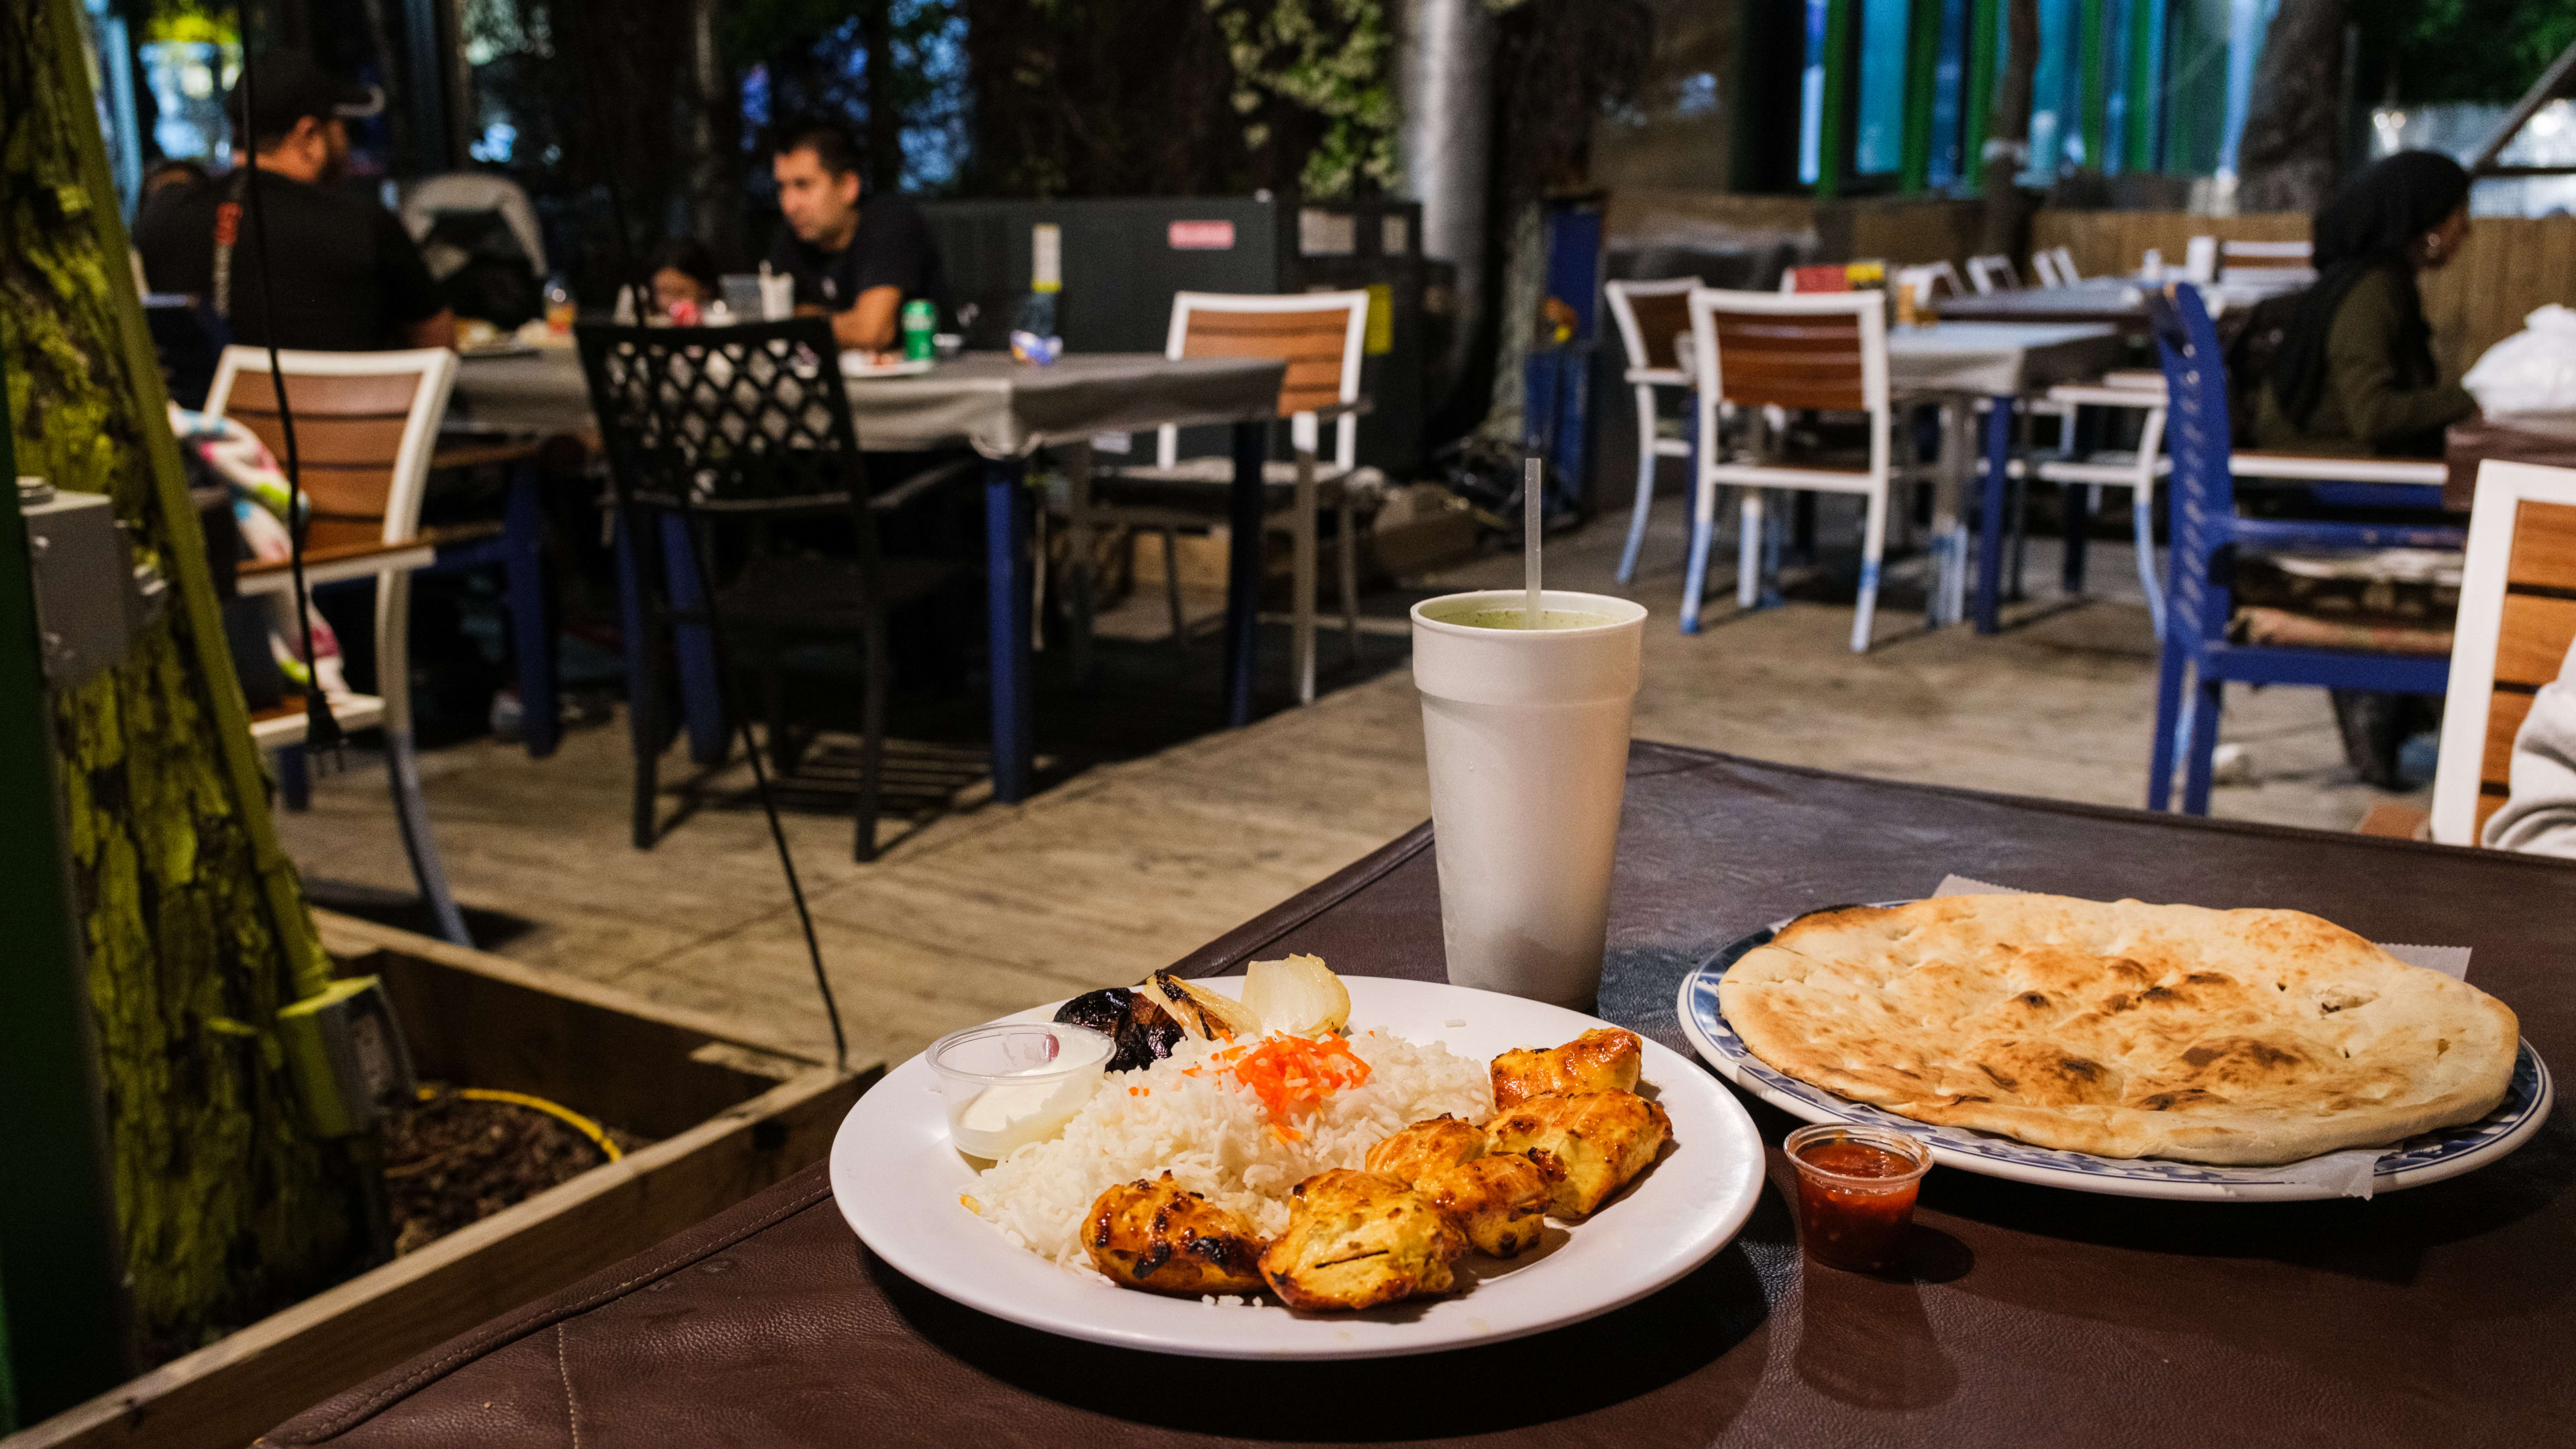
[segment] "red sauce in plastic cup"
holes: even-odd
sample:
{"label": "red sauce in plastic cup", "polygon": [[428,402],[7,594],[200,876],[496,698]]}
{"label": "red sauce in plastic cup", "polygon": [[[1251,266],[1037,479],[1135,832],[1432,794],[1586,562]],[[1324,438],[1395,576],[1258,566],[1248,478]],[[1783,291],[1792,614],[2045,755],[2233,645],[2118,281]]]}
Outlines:
{"label": "red sauce in plastic cup", "polygon": [[1808,1256],[1829,1266],[1866,1273],[1885,1272],[1901,1263],[1921,1179],[1932,1164],[1928,1148],[1921,1140],[1900,1131],[1847,1124],[1817,1124],[1790,1133],[1783,1148],[1798,1172],[1798,1213],[1801,1243]]}

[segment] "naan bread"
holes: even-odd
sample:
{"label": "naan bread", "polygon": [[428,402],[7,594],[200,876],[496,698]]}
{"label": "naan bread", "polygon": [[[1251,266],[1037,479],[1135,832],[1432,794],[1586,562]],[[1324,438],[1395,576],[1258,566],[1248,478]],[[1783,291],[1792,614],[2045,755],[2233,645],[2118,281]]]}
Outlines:
{"label": "naan bread", "polygon": [[1721,1009],[1746,1046],[1765,1063],[1800,1080],[1919,1121],[1991,1131],[2042,1146],[2123,1158],[2154,1156],[2217,1164],[2277,1164],[2354,1146],[2379,1145],[2485,1116],[2504,1098],[2517,1049],[2517,1019],[2506,1006],[2466,983],[2400,961],[2349,931],[2302,912],[2094,902],[2051,895],[1939,897],[1896,908],[1849,907],[1803,917],[1733,964],[1720,984]]}

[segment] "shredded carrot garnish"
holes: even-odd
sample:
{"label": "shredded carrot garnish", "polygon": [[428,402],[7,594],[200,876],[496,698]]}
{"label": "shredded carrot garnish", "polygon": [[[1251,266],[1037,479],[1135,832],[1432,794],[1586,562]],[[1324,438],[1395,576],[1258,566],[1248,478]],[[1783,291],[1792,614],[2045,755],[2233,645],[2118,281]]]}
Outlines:
{"label": "shredded carrot garnish", "polygon": [[1241,1057],[1229,1070],[1244,1088],[1256,1093],[1274,1120],[1273,1132],[1283,1141],[1297,1140],[1299,1133],[1284,1124],[1296,1115],[1315,1110],[1329,1093],[1364,1084],[1372,1074],[1369,1065],[1350,1051],[1345,1040],[1330,1032],[1319,1038],[1274,1036],[1249,1049],[1237,1049]]}

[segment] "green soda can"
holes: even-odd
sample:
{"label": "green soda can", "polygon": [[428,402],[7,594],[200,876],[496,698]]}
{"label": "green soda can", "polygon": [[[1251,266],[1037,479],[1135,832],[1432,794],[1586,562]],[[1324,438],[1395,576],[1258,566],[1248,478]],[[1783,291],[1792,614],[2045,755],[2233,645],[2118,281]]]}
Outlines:
{"label": "green soda can", "polygon": [[925,299],[913,299],[905,303],[901,315],[905,360],[910,361],[931,359],[934,354],[934,335],[937,317],[935,304]]}

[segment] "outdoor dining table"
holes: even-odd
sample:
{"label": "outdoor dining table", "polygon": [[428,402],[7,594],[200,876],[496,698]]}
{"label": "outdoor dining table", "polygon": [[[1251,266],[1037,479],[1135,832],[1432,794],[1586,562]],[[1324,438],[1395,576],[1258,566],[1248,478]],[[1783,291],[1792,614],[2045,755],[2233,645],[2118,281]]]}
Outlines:
{"label": "outdoor dining table", "polygon": [[[2114,326],[2133,333],[2144,333],[2150,327],[2140,291],[2161,284],[2138,278],[2096,277],[2061,286],[2018,289],[1943,298],[1935,304],[1943,321],[2090,323]],[[2249,306],[2302,284],[2294,281],[2220,281],[2197,283],[2214,315],[2228,306]]]}
{"label": "outdoor dining table", "polygon": [[[1877,1278],[1802,1263],[1779,1141],[1792,1119],[1747,1098],[1766,1144],[1768,1189],[1739,1237],[1691,1275],[1609,1315],[1528,1338],[1413,1359],[1289,1363],[1177,1360],[1049,1336],[962,1307],[902,1277],[853,1238],[819,1166],[575,1287],[503,1317],[294,1419],[260,1443],[345,1449],[670,1444],[1063,1446],[1382,1440],[1617,1449],[1713,1445],[2533,1444],[2563,1441],[2576,1402],[2576,1129],[2562,1113],[2509,1158],[2452,1180],[2363,1200],[2247,1204],[2106,1197],[1935,1168],[1925,1184],[1905,1270]],[[2576,990],[2565,923],[2576,918],[2576,862],[1892,783],[1641,742],[1631,750],[1600,1014],[1687,1051],[1673,1007],[1684,975],[1737,938],[1802,910],[1931,894],[1945,873],[2078,896],[2307,909],[2377,940],[2470,946],[2469,977],[2517,1011],[2525,1040],[2548,1062],[2576,1062]],[[1206,975],[1302,950],[1348,974],[1443,977],[1434,841],[1426,825],[1190,955],[1180,969]]]}
{"label": "outdoor dining table", "polygon": [[[2017,401],[2059,383],[2096,377],[2124,360],[2128,344],[2116,328],[2087,324],[1958,322],[1945,319],[1930,325],[1887,329],[1889,386],[1899,398],[1964,400],[1981,397],[1989,400],[1981,446],[1985,470],[1980,497],[1974,618],[1978,633],[1995,633],[1998,623],[2006,485]],[[1959,499],[1966,464],[1953,443],[1958,412],[1953,406],[1942,430],[1943,460],[1937,480],[1931,539],[1931,576],[1927,584],[1927,622],[1934,627],[1957,621],[1965,609],[1965,541]]]}
{"label": "outdoor dining table", "polygon": [[[994,796],[1011,803],[1028,795],[1032,771],[1028,459],[1042,447],[1087,443],[1096,433],[1148,431],[1163,425],[1232,424],[1225,693],[1229,721],[1239,726],[1250,719],[1263,529],[1263,455],[1286,367],[1280,360],[1248,357],[1169,359],[1157,354],[1072,354],[1044,367],[1020,365],[1004,354],[971,353],[916,375],[852,378],[846,386],[861,447],[869,452],[904,452],[967,445],[984,461]],[[453,395],[476,425],[574,432],[594,423],[578,357],[571,349],[541,349],[532,355],[470,360],[460,371]],[[714,640],[693,626],[677,634],[689,732],[702,763],[722,756],[723,728],[715,689]],[[699,592],[685,540],[672,536],[663,550],[675,597],[694,598]],[[662,520],[666,534],[682,525],[673,515]]]}

